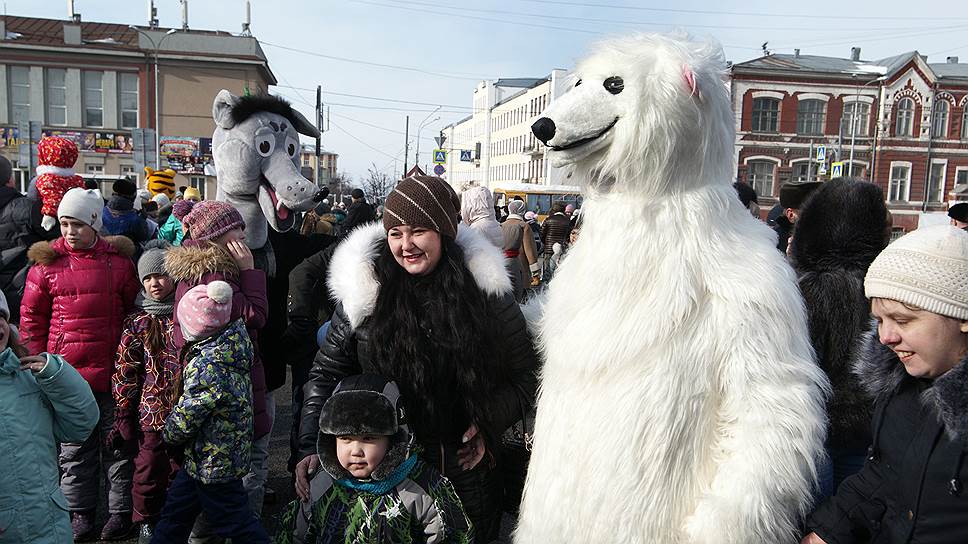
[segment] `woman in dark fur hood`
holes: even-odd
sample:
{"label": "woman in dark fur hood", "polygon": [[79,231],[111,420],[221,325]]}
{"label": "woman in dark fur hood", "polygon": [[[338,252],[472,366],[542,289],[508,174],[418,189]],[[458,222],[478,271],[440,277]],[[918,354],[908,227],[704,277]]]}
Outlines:
{"label": "woman in dark fur hood", "polygon": [[873,439],[862,471],[846,479],[833,495],[808,518],[807,526],[812,532],[802,539],[802,544],[893,543],[968,543],[968,463],[964,461],[968,450],[968,232],[946,225],[919,228],[891,244],[873,261],[863,282],[877,326],[860,351],[854,369],[864,388],[874,398]]}
{"label": "woman in dark fur hood", "polygon": [[850,360],[856,340],[870,325],[870,305],[864,294],[864,277],[872,261],[886,247],[889,240],[890,223],[881,188],[873,184],[838,178],[824,184],[812,194],[802,208],[791,241],[791,256],[807,311],[810,336],[819,364],[830,380],[833,390],[827,406],[830,425],[826,447],[831,462],[821,474],[821,489],[824,497],[830,496],[843,479],[860,470],[871,439],[870,431],[871,403],[859,388],[859,381],[850,371]]}
{"label": "woman in dark fur hood", "polygon": [[470,228],[458,228],[459,201],[453,190],[440,178],[417,176],[401,180],[387,198],[382,222],[358,228],[336,249],[330,265],[329,286],[338,304],[325,341],[314,363],[306,393],[300,436],[300,462],[296,470],[297,494],[308,500],[307,472],[315,471],[320,461],[315,451],[320,409],[340,379],[351,374],[372,373],[388,377],[400,386],[407,416],[424,458],[452,481],[481,542],[491,542],[498,534],[501,507],[499,473],[492,468],[501,435],[532,406],[536,387],[536,357],[523,315],[515,300],[502,252]]}

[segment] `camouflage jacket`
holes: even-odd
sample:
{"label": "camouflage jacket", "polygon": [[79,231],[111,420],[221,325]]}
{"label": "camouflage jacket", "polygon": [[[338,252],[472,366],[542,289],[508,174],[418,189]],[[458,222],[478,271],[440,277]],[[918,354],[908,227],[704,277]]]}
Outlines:
{"label": "camouflage jacket", "polygon": [[253,355],[253,349],[242,319],[237,319],[221,332],[185,348],[187,363],[183,372],[184,390],[167,421],[164,430],[164,440],[171,445],[186,443],[184,468],[193,478],[203,483],[220,483],[242,478],[250,469],[250,450],[253,432],[252,390],[249,371]]}

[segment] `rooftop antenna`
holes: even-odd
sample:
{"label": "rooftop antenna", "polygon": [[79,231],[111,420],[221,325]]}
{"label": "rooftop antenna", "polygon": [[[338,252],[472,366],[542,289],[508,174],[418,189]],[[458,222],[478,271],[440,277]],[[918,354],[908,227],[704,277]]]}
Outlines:
{"label": "rooftop antenna", "polygon": [[245,0],[245,16],[244,20],[242,24],[242,29],[241,36],[251,36],[250,26],[251,24],[251,5],[250,0]]}
{"label": "rooftop antenna", "polygon": [[148,0],[148,20],[149,28],[158,28],[159,24],[159,21],[157,17],[157,9],[154,3],[154,0]]}
{"label": "rooftop antenna", "polygon": [[185,31],[189,30],[188,21],[188,0],[180,0],[182,10],[182,30]]}
{"label": "rooftop antenna", "polygon": [[69,19],[75,23],[81,23],[81,15],[75,12],[74,0],[68,0],[67,3]]}

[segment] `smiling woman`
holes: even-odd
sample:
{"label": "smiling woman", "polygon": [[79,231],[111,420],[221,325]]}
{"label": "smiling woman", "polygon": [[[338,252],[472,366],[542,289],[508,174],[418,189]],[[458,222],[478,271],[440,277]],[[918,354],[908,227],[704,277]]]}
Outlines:
{"label": "smiling woman", "polygon": [[309,498],[307,473],[319,466],[316,450],[320,410],[340,379],[351,374],[374,373],[399,384],[406,413],[417,443],[423,447],[421,456],[451,480],[475,528],[477,542],[489,542],[496,538],[500,517],[500,473],[494,467],[501,435],[532,406],[536,385],[536,356],[521,312],[515,300],[502,251],[472,229],[458,224],[459,201],[452,188],[439,178],[417,176],[401,180],[387,197],[382,225],[375,223],[355,229],[336,250],[331,260],[329,287],[339,301],[327,337],[314,363],[306,393],[300,436],[301,461],[296,470],[296,490],[304,500]]}
{"label": "smiling woman", "polygon": [[968,463],[964,462],[968,424],[965,401],[968,396],[968,233],[949,225],[920,228],[889,245],[872,263],[865,279],[865,294],[872,299],[872,311],[877,323],[854,369],[874,398],[873,440],[863,470],[843,481],[836,493],[811,515],[806,526],[813,531],[803,538],[802,544],[821,544],[827,542],[968,542],[968,497],[962,491],[968,479]]}

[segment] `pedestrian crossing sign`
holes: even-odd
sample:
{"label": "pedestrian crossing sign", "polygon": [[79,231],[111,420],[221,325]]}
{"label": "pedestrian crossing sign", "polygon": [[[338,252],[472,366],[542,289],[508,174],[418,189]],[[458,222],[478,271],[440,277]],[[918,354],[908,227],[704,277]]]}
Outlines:
{"label": "pedestrian crossing sign", "polygon": [[435,149],[433,153],[433,162],[436,164],[442,164],[446,163],[447,158],[447,154],[446,150],[440,149]]}
{"label": "pedestrian crossing sign", "polygon": [[841,160],[841,162],[833,162],[831,166],[831,179],[841,177],[843,176],[844,168],[844,164]]}

